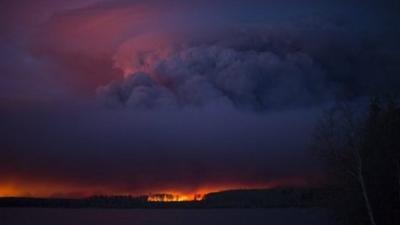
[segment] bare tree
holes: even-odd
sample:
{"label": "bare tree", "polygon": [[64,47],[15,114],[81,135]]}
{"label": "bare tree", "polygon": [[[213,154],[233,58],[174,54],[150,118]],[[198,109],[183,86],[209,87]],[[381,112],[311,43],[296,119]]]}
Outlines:
{"label": "bare tree", "polygon": [[382,101],[374,97],[366,108],[366,104],[340,103],[325,113],[316,130],[314,147],[323,158],[332,178],[350,199],[341,199],[346,202],[342,206],[356,202],[358,208],[365,211],[366,217],[371,225],[382,224],[391,224],[398,219],[396,216],[400,202],[400,106],[393,101]]}
{"label": "bare tree", "polygon": [[376,225],[375,218],[365,181],[363,168],[362,145],[360,123],[357,119],[356,114],[348,103],[341,103],[336,107],[326,112],[325,117],[320,122],[316,134],[316,148],[328,162],[332,167],[345,173],[354,179],[358,184],[364,200],[365,205],[371,225]]}

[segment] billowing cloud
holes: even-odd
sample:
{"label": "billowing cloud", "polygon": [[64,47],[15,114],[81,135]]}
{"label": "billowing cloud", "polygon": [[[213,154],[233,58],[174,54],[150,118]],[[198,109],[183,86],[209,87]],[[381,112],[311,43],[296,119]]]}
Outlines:
{"label": "billowing cloud", "polygon": [[[274,46],[268,47],[270,39],[258,39],[254,37],[255,43],[258,47],[245,47],[249,38],[247,32],[234,34],[243,43],[202,43],[191,46],[186,46],[178,50],[174,50],[165,56],[156,52],[150,52],[142,54],[137,53],[131,60],[132,67],[125,70],[144,71],[126,75],[123,81],[114,82],[98,90],[100,96],[104,98],[108,105],[119,105],[133,108],[140,107],[154,108],[159,104],[163,106],[182,106],[224,105],[228,107],[236,107],[254,110],[262,110],[290,106],[300,106],[318,104],[331,98],[334,90],[327,85],[332,85],[327,80],[327,75],[318,62],[314,62],[313,58],[303,52],[295,50],[278,53],[273,51]],[[140,66],[138,62],[143,62]]]}

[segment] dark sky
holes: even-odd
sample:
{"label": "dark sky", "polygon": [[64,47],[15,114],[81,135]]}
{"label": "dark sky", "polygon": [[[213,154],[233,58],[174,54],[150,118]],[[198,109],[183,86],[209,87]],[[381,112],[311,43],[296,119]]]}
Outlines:
{"label": "dark sky", "polygon": [[321,179],[320,164],[309,150],[313,129],[322,111],[336,101],[344,98],[356,101],[377,93],[396,92],[400,84],[400,33],[398,7],[394,1],[304,1],[186,0],[130,0],[36,0],[2,0],[0,6],[0,195],[34,195],[38,196],[65,195],[79,196],[100,193],[123,193],[140,194],[152,192],[166,192],[191,193],[233,188],[266,187],[276,185],[303,185]]}

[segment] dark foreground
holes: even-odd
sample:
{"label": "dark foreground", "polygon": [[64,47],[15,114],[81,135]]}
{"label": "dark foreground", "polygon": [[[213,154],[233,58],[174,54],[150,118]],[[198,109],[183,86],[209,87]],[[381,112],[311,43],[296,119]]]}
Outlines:
{"label": "dark foreground", "polygon": [[274,209],[50,209],[28,208],[0,208],[0,224],[3,225],[225,225],[307,225],[332,225],[334,224],[326,211],[321,209],[311,208],[306,209],[298,208]]}

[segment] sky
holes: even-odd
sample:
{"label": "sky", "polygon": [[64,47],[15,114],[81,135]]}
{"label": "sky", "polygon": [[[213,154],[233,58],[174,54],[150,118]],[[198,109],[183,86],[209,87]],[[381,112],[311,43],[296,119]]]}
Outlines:
{"label": "sky", "polygon": [[400,83],[400,28],[397,22],[399,6],[395,1],[366,1],[222,0],[68,0],[3,0],[0,6],[0,196],[71,196],[76,197],[100,194],[144,194],[161,192],[186,193],[198,193],[237,188],[265,188],[282,185],[313,185],[322,179],[321,164],[310,150],[315,125],[324,110],[343,98],[357,101],[378,93],[396,93]]}

